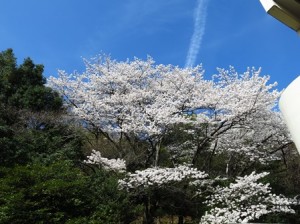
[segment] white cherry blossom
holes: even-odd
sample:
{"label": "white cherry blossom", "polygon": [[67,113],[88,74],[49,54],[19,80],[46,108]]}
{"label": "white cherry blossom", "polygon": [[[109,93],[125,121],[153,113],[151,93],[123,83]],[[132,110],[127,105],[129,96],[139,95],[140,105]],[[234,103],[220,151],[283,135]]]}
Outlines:
{"label": "white cherry blossom", "polygon": [[128,173],[126,177],[118,182],[120,187],[129,191],[132,189],[141,188],[146,189],[152,186],[159,187],[170,184],[175,183],[186,182],[190,184],[197,183],[201,180],[205,180],[208,176],[205,172],[197,170],[197,169],[190,166],[185,165],[181,165],[173,168],[161,168],[157,167],[153,168],[149,168],[144,170],[138,170],[133,173]]}
{"label": "white cherry blossom", "polygon": [[297,200],[288,198],[282,195],[276,195],[271,193],[271,187],[267,184],[259,183],[258,180],[269,174],[267,172],[259,173],[257,174],[254,172],[243,177],[237,177],[234,183],[232,183],[227,187],[218,187],[214,189],[214,193],[210,196],[206,203],[211,207],[211,210],[206,212],[206,213],[202,218],[200,224],[239,223],[247,223],[261,217],[262,215],[279,212],[286,213],[296,213],[290,206],[297,204]]}
{"label": "white cherry blossom", "polygon": [[87,160],[84,161],[85,163],[90,164],[94,164],[98,165],[104,169],[107,170],[112,171],[125,172],[126,168],[126,162],[122,159],[109,159],[102,157],[100,152],[95,150],[93,150],[90,156],[87,156]]}
{"label": "white cherry blossom", "polygon": [[[260,76],[261,70],[247,69],[245,73],[239,74],[231,67],[227,70],[218,68],[218,74],[209,80],[204,78],[204,71],[200,65],[193,68],[181,68],[170,65],[156,65],[151,57],[144,61],[136,58],[132,61],[118,62],[104,56],[89,61],[85,60],[86,70],[83,74],[74,73],[70,75],[63,71],[59,71],[59,77],[50,77],[48,81],[49,85],[61,93],[69,107],[69,112],[84,122],[85,126],[91,126],[101,133],[116,146],[118,142],[127,141],[137,138],[149,143],[149,156],[154,157],[155,165],[158,165],[160,148],[162,140],[175,124],[188,124],[193,127],[190,132],[201,128],[203,135],[194,142],[189,142],[191,152],[186,154],[190,156],[190,160],[193,164],[202,150],[201,146],[207,143],[217,147],[216,153],[224,151],[243,154],[251,160],[258,160],[263,163],[278,158],[269,152],[277,149],[288,143],[290,139],[282,125],[282,120],[275,110],[280,92],[275,89],[276,83],[268,84],[270,76]],[[185,144],[177,146],[172,144],[171,149],[176,151],[176,147],[180,150]],[[125,148],[117,147],[120,152],[120,156],[124,155]]]}

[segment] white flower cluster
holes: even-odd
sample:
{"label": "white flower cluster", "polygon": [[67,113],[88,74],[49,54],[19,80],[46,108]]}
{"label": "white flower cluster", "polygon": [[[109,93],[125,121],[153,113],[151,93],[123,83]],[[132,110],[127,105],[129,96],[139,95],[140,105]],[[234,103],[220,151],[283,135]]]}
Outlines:
{"label": "white flower cluster", "polygon": [[[149,138],[165,134],[168,127],[175,124],[192,123],[196,126],[204,123],[208,125],[207,134],[209,139],[218,138],[234,127],[245,130],[249,130],[249,124],[257,125],[264,124],[259,133],[273,134],[269,124],[261,121],[260,117],[269,120],[269,116],[264,114],[272,113],[281,92],[274,90],[275,84],[267,84],[270,77],[266,76],[260,76],[260,70],[250,69],[239,75],[231,66],[229,70],[218,69],[219,74],[215,76],[213,80],[204,80],[204,71],[200,65],[194,68],[181,68],[169,65],[156,65],[150,57],[146,61],[135,59],[133,61],[119,62],[100,57],[92,61],[85,61],[87,70],[82,74],[75,73],[70,75],[61,70],[58,78],[50,77],[48,82],[51,87],[61,93],[72,108],[71,112],[78,118],[100,129],[107,134],[118,133],[131,133],[137,136],[145,136]],[[235,138],[237,133],[231,132],[234,136],[229,139],[239,142],[239,138]],[[193,114],[193,119],[186,119],[189,114]]]}
{"label": "white flower cluster", "polygon": [[179,183],[187,180],[190,185],[193,181],[197,181],[202,180],[208,177],[208,174],[186,165],[182,165],[174,168],[149,168],[145,170],[139,170],[134,173],[130,173],[123,179],[119,181],[119,186],[123,189],[129,190],[141,187],[144,188],[148,188],[154,186],[160,187],[164,185],[167,185],[171,183]]}
{"label": "white flower cluster", "polygon": [[[69,111],[87,126],[95,127],[113,141],[121,143],[124,138],[124,133],[138,139],[154,142],[158,142],[177,124],[189,124],[190,128],[187,134],[193,135],[197,127],[205,128],[200,139],[196,137],[193,142],[189,142],[190,150],[183,144],[177,146],[173,144],[169,148],[173,157],[191,157],[187,161],[192,161],[198,154],[197,150],[198,143],[210,142],[213,149],[216,153],[228,152],[243,156],[244,161],[257,161],[264,163],[280,158],[272,152],[291,141],[281,119],[275,109],[280,92],[275,89],[276,83],[268,84],[270,76],[260,76],[260,70],[248,69],[242,74],[237,73],[232,66],[227,70],[218,68],[218,74],[214,76],[212,80],[204,80],[204,69],[200,66],[193,68],[181,68],[170,65],[156,65],[152,58],[145,60],[135,59],[131,61],[118,62],[102,56],[90,61],[86,60],[86,72],[80,74],[74,73],[70,75],[63,71],[59,71],[59,77],[50,77],[48,81],[49,86],[59,92],[69,106]],[[157,150],[155,147],[149,146],[153,152]]]}
{"label": "white flower cluster", "polygon": [[295,212],[290,206],[298,202],[294,199],[287,198],[281,195],[276,195],[271,193],[271,189],[268,184],[257,183],[257,181],[269,174],[265,172],[258,174],[254,172],[252,174],[242,177],[238,177],[235,183],[231,183],[229,187],[217,187],[213,195],[209,199],[207,203],[212,209],[203,216],[200,223],[203,224],[238,223],[247,223],[259,218],[263,215],[276,212],[291,213]]}
{"label": "white flower cluster", "polygon": [[[218,136],[217,140],[218,146],[216,150],[217,153],[230,152],[238,154],[244,158],[244,162],[255,161],[259,161],[260,163],[267,164],[268,162],[281,159],[281,155],[272,152],[279,148],[283,145],[290,141],[290,137],[286,131],[286,127],[280,114],[280,113],[272,111],[262,111],[255,113],[257,114],[250,119],[244,120],[242,124],[238,124],[238,125],[219,136]],[[214,147],[214,144],[211,145]]]}
{"label": "white flower cluster", "polygon": [[100,152],[95,150],[93,150],[90,156],[87,156],[87,160],[83,161],[86,163],[91,164],[96,164],[100,166],[106,170],[112,171],[125,172],[126,168],[126,165],[125,160],[121,159],[109,159],[102,157]]}
{"label": "white flower cluster", "polygon": [[173,159],[177,160],[181,158],[182,159],[191,163],[192,162],[191,159],[196,151],[197,147],[193,141],[188,140],[182,143],[177,143],[168,145],[166,148],[170,153]]}

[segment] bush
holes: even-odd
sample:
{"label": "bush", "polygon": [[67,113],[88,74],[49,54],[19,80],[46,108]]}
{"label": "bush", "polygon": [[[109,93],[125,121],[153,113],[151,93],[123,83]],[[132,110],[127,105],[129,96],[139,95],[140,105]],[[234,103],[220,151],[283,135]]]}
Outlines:
{"label": "bush", "polygon": [[0,168],[0,223],[4,224],[47,223],[128,223],[135,218],[135,211],[137,211],[131,204],[126,194],[118,190],[117,182],[117,178],[101,170],[96,173],[91,175],[87,175],[77,168],[76,168],[69,162],[57,162],[47,166],[38,163],[24,166],[17,166],[13,168]]}

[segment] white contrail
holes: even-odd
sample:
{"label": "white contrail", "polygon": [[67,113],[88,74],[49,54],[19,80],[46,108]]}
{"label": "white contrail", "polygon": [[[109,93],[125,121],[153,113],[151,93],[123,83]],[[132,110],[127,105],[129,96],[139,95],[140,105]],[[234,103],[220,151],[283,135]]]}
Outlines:
{"label": "white contrail", "polygon": [[205,25],[206,21],[207,13],[208,0],[198,0],[196,10],[195,8],[194,21],[194,31],[191,39],[189,48],[186,60],[185,67],[193,67],[195,63],[198,53],[200,49],[203,36],[205,32]]}

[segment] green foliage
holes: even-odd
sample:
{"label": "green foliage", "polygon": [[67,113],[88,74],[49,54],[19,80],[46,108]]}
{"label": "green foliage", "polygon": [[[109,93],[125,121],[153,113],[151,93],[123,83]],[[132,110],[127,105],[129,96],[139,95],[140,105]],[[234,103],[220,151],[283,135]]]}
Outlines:
{"label": "green foliage", "polygon": [[0,96],[1,102],[7,102],[7,98],[9,94],[11,86],[10,87],[9,78],[10,74],[12,74],[16,72],[16,59],[14,56],[12,49],[9,49],[0,53]]}
{"label": "green foliage", "polygon": [[12,169],[1,169],[0,199],[0,223],[8,223],[13,224],[22,223],[62,223],[73,217],[85,216],[90,214],[91,207],[89,195],[88,180],[79,170],[73,167],[68,162],[62,162],[53,164],[49,166],[38,164],[23,166],[17,166]]}
{"label": "green foliage", "polygon": [[83,152],[82,150],[83,140],[79,132],[73,127],[63,122],[59,121],[60,116],[55,114],[39,114],[23,112],[22,117],[19,113],[19,121],[15,124],[8,125],[6,124],[0,125],[0,131],[2,134],[0,138],[0,159],[1,165],[12,166],[15,164],[25,164],[35,161],[47,163],[60,160],[66,160],[79,161],[83,159]]}
{"label": "green foliage", "polygon": [[52,91],[50,88],[42,86],[33,86],[29,88],[23,87],[15,91],[15,92],[9,99],[9,104],[21,109],[29,109],[35,111],[40,111],[44,110],[49,111],[55,111],[61,108],[62,104],[61,100],[57,93]]}
{"label": "green foliage", "polygon": [[87,175],[77,168],[68,162],[60,161],[47,166],[43,164],[39,163],[23,166],[17,166],[13,168],[0,168],[0,223],[4,224],[47,223],[112,223],[128,223],[135,218],[134,215],[135,207],[130,202],[126,193],[119,191],[117,187],[117,180],[116,176],[109,174],[104,171],[99,171],[95,174]]}
{"label": "green foliage", "polygon": [[91,176],[92,181],[90,187],[94,193],[96,210],[91,217],[89,223],[107,223],[111,224],[120,223],[129,223],[134,220],[141,212],[141,206],[134,204],[132,200],[127,193],[127,192],[119,190],[118,183],[118,176],[114,173],[109,172],[102,170],[97,170],[96,173]]}
{"label": "green foliage", "polygon": [[30,58],[26,58],[23,63],[19,66],[17,66],[16,59],[14,56],[12,48],[2,52],[0,52],[0,103],[9,106],[13,106],[19,109],[27,109],[35,111],[43,111],[41,110],[55,111],[60,110],[62,106],[62,100],[56,92],[51,89],[44,86],[46,80],[43,76],[44,69],[43,65],[35,65]]}
{"label": "green foliage", "polygon": [[47,159],[51,161],[60,159],[75,160],[82,159],[83,154],[81,150],[82,142],[81,138],[77,136],[76,132],[67,125],[62,122],[62,100],[58,93],[45,86],[46,80],[43,76],[43,65],[35,65],[30,58],[25,59],[21,65],[17,66],[16,59],[11,48],[0,53],[0,164],[3,166],[10,166],[16,164],[25,164],[35,160]]}

